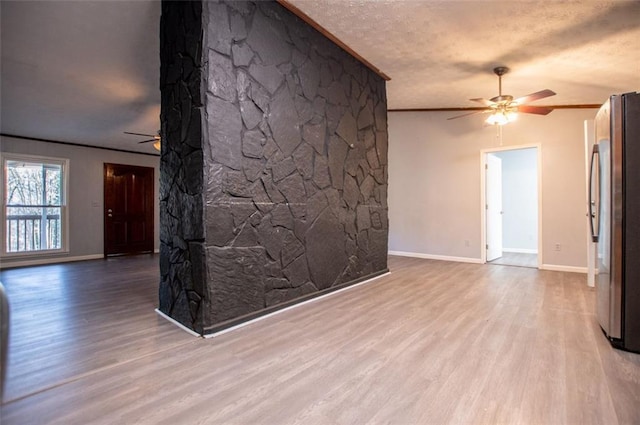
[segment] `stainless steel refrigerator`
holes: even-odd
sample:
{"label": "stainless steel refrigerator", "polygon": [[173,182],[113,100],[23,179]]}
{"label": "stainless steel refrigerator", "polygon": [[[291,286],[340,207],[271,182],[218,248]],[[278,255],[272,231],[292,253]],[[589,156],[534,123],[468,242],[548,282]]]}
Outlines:
{"label": "stainless steel refrigerator", "polygon": [[590,213],[592,238],[597,244],[596,298],[597,319],[602,329],[613,346],[630,351],[640,352],[640,92],[612,96],[598,111],[595,124],[596,143],[591,154],[590,181]]}

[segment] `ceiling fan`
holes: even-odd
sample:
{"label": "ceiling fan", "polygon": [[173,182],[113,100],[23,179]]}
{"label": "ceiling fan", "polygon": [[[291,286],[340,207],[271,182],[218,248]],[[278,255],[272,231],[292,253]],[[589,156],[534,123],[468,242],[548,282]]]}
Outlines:
{"label": "ceiling fan", "polygon": [[149,134],[145,134],[130,132],[124,132],[124,134],[135,135],[140,136],[151,137],[151,139],[145,140],[138,142],[139,144],[153,142],[153,146],[156,150],[160,151],[161,149],[161,140],[160,131],[158,131],[157,134],[153,135]]}
{"label": "ceiling fan", "polygon": [[525,113],[541,115],[548,115],[552,110],[552,108],[546,107],[525,105],[527,103],[555,95],[556,93],[548,89],[543,90],[514,99],[512,95],[503,95],[501,77],[509,71],[509,68],[501,66],[493,69],[493,71],[498,77],[499,95],[490,99],[478,98],[471,99],[469,100],[483,104],[486,108],[468,113],[448,118],[449,120],[480,113],[492,113],[485,122],[491,125],[503,125],[513,121],[517,118],[517,113]]}

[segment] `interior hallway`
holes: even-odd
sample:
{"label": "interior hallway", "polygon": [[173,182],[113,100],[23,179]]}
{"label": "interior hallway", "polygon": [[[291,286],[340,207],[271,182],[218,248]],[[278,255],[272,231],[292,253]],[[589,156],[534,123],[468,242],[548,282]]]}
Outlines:
{"label": "interior hallway", "polygon": [[507,252],[503,252],[501,257],[498,258],[487,263],[497,265],[504,265],[521,267],[538,268],[538,254],[521,253]]}

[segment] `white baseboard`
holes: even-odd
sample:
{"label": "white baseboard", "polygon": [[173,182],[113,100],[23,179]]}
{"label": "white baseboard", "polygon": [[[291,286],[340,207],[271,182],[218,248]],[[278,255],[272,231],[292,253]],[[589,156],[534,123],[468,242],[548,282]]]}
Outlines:
{"label": "white baseboard", "polygon": [[69,262],[81,261],[99,259],[105,258],[103,254],[94,254],[90,255],[66,257],[60,257],[42,258],[18,261],[11,261],[5,257],[0,264],[0,269],[4,269],[16,267],[20,267],[41,265],[62,263]]}
{"label": "white baseboard", "polygon": [[[460,257],[436,255],[429,254],[398,251],[388,251],[389,255],[401,256],[437,260],[446,261],[461,262],[479,264],[483,264],[481,259],[465,257]],[[540,266],[540,270],[558,271],[565,272],[582,273],[586,274],[588,271],[587,267],[568,266],[560,265],[544,264]]]}
{"label": "white baseboard", "polygon": [[158,309],[155,309],[155,312],[160,316],[167,320],[191,335],[197,337],[201,337],[201,335],[177,321],[171,317],[167,315]]}
{"label": "white baseboard", "polygon": [[555,271],[568,272],[578,273],[582,273],[586,274],[588,272],[588,268],[586,267],[568,266],[560,265],[542,264],[540,267],[541,270]]}
{"label": "white baseboard", "polygon": [[369,283],[379,278],[392,274],[388,272],[363,281],[345,287],[292,305],[275,311],[235,325],[210,334],[201,335],[165,314],[156,308],[155,312],[172,323],[194,336],[207,338],[212,338],[235,330],[256,322],[284,312],[293,309],[298,308],[306,304],[318,301],[324,298],[332,296],[341,292],[349,290],[361,285]]}
{"label": "white baseboard", "polygon": [[537,249],[530,249],[512,248],[503,248],[502,252],[516,253],[535,254],[539,253],[538,252]]}
{"label": "white baseboard", "polygon": [[378,279],[391,274],[389,271],[385,273],[371,278],[345,287],[298,303],[292,305],[258,317],[256,318],[213,333],[204,335],[204,338],[212,338],[235,330],[256,322],[284,312],[289,310],[298,308],[306,304],[316,302],[324,298],[330,297],[337,294],[371,282]]}
{"label": "white baseboard", "polygon": [[448,256],[419,253],[399,251],[388,251],[389,255],[401,256],[419,258],[427,259],[444,261],[461,262],[479,264],[483,264],[482,260],[478,258],[462,257]]}

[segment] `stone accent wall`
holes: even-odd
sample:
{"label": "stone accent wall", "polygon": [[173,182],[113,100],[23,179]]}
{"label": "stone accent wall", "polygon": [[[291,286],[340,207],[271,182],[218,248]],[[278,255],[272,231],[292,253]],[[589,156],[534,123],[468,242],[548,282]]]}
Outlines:
{"label": "stone accent wall", "polygon": [[208,333],[295,302],[330,291],[386,271],[388,226],[387,211],[387,131],[385,83],[383,79],[276,2],[230,2],[163,3],[161,56],[162,122],[163,139],[162,166],[161,269],[160,310],[200,333]]}
{"label": "stone accent wall", "polygon": [[204,260],[204,209],[203,186],[204,181],[202,124],[204,116],[202,78],[202,2],[163,2],[161,20],[161,68],[160,77],[161,99],[161,125],[162,147],[160,167],[160,267],[159,310],[201,334],[206,323],[204,301],[207,285],[207,278]]}

